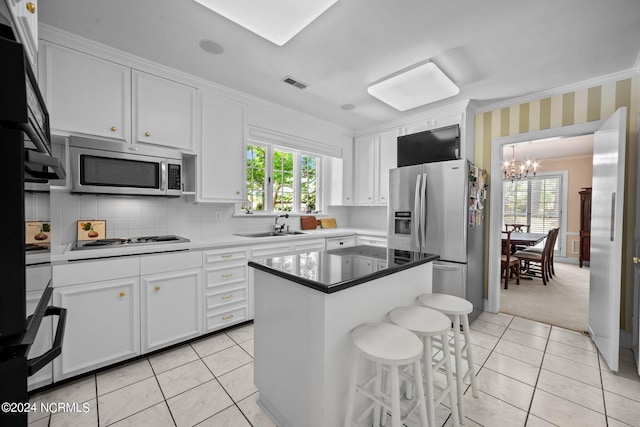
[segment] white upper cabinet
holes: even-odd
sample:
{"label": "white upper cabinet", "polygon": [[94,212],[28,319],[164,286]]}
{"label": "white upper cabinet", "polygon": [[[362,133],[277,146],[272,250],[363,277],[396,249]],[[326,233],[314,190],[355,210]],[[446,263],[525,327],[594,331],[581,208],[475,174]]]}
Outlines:
{"label": "white upper cabinet", "polygon": [[377,149],[377,153],[378,157],[377,162],[377,172],[376,183],[377,181],[376,203],[383,204],[387,204],[389,196],[389,170],[397,167],[397,138],[400,134],[400,129],[396,128],[378,134]]}
{"label": "white upper cabinet", "polygon": [[374,204],[374,185],[375,181],[374,177],[375,153],[377,135],[367,135],[355,138],[354,143],[354,196],[356,204]]}
{"label": "white upper cabinet", "polygon": [[247,105],[218,95],[203,92],[200,97],[201,105],[201,138],[198,156],[198,174],[197,197],[199,202],[243,202],[245,192],[245,152],[246,118]]}
{"label": "white upper cabinet", "polygon": [[24,46],[28,58],[33,68],[35,67],[38,49],[38,0],[7,0],[7,5],[12,16],[17,36]]}
{"label": "white upper cabinet", "polygon": [[51,128],[55,132],[87,134],[130,142],[131,94],[131,70],[127,67],[54,44],[43,41],[41,52],[41,84],[44,84],[46,101],[50,114]]}
{"label": "white upper cabinet", "polygon": [[397,138],[400,134],[399,127],[379,133],[366,135],[355,138],[354,143],[354,190],[355,204],[363,205],[388,204],[388,185],[389,169],[395,168],[397,164]]}
{"label": "white upper cabinet", "polygon": [[134,70],[133,79],[134,106],[133,111],[133,128],[134,142],[150,143],[194,152],[195,140],[195,131],[196,89],[170,80]]}
{"label": "white upper cabinet", "polygon": [[195,88],[124,66],[112,61],[103,59],[52,43],[43,40],[40,56],[40,74],[50,115],[51,127],[54,132],[64,134],[79,134],[117,140],[128,143],[148,143],[177,149],[191,153],[195,152],[197,92]]}

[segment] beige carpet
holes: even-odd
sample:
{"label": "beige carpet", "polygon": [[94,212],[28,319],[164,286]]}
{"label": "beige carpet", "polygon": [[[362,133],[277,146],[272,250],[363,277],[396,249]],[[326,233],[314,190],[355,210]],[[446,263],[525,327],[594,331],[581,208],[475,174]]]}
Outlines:
{"label": "beige carpet", "polygon": [[557,326],[582,332],[587,330],[588,321],[589,293],[589,267],[580,268],[576,265],[559,263],[556,258],[555,267],[556,274],[545,287],[539,277],[532,280],[521,280],[520,286],[516,285],[515,277],[510,280],[508,289],[504,290],[504,280],[501,284],[500,301],[500,311],[509,314]]}

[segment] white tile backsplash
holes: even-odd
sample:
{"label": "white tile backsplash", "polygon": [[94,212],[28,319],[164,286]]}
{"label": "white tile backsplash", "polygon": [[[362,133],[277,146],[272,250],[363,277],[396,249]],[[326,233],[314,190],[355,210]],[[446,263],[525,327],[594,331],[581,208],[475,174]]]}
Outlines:
{"label": "white tile backsplash", "polygon": [[[54,245],[64,245],[75,242],[77,230],[76,224],[78,220],[100,219],[106,221],[107,237],[130,237],[159,234],[177,234],[194,240],[214,238],[234,233],[270,230],[274,221],[273,217],[248,216],[244,217],[233,217],[234,205],[227,204],[193,203],[193,196],[176,198],[115,196],[107,195],[76,195],[64,190],[53,189],[50,196],[50,209],[46,196],[38,197],[36,193],[32,193],[26,202],[28,220],[50,220],[54,231],[53,240]],[[354,226],[358,228],[384,230],[386,226],[386,207],[331,207],[322,214],[336,218],[339,228]],[[293,230],[300,229],[299,217],[295,216],[284,221]],[[216,222],[216,212],[220,212],[221,219]]]}

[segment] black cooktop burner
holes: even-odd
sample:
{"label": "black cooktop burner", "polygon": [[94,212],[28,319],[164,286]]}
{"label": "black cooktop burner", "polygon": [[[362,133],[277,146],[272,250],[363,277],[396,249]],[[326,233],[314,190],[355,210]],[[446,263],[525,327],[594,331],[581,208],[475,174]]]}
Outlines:
{"label": "black cooktop burner", "polygon": [[26,252],[45,251],[49,251],[49,247],[48,245],[36,244],[25,244],[25,250]]}
{"label": "black cooktop burner", "polygon": [[146,244],[177,243],[189,242],[190,240],[186,238],[174,235],[162,235],[160,236],[147,236],[127,238],[112,238],[88,241],[78,241],[72,249],[73,250],[93,249],[120,246],[124,246]]}

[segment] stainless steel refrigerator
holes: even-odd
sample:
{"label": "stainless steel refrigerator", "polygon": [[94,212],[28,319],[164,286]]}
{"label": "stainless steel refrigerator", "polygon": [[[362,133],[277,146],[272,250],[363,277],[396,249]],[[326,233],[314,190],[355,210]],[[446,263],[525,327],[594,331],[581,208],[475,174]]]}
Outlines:
{"label": "stainless steel refrigerator", "polygon": [[484,253],[484,207],[487,189],[485,172],[464,159],[401,167],[390,170],[388,226],[388,242],[390,248],[438,254],[441,259],[434,263],[433,292],[455,295],[469,300],[475,307],[470,319],[474,319],[483,311]]}

